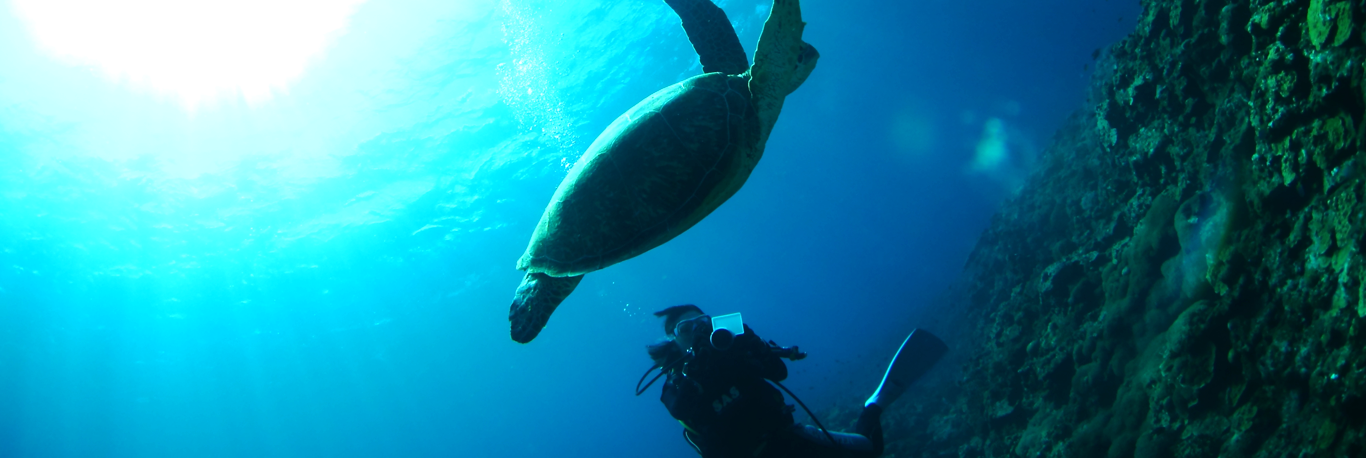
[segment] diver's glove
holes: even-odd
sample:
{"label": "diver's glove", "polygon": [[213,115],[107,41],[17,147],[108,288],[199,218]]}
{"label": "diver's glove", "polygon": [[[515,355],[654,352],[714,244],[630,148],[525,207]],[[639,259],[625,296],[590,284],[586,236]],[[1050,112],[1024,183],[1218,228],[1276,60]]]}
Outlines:
{"label": "diver's glove", "polygon": [[768,342],[774,354],[781,358],[785,358],[794,361],[800,360],[806,358],[808,354],[799,350],[798,346],[782,347],[771,340]]}

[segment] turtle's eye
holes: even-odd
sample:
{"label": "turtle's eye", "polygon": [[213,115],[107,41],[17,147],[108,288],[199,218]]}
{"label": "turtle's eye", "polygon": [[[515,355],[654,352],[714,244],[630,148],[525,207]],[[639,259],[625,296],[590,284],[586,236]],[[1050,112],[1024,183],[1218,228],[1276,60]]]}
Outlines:
{"label": "turtle's eye", "polygon": [[809,61],[813,61],[820,56],[815,47],[803,42],[801,51],[798,53],[797,60],[798,65],[801,66],[805,65]]}

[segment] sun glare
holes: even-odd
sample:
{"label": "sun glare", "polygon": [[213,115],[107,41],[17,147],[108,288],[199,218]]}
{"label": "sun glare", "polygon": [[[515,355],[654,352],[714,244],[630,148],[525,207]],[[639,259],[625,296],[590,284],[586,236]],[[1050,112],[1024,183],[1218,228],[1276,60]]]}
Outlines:
{"label": "sun glare", "polygon": [[308,63],[322,53],[331,39],[342,33],[352,12],[365,0],[12,0],[19,16],[25,20],[40,47],[66,62],[97,67],[109,76],[179,97],[189,109],[219,98],[240,96],[250,103],[260,103],[281,92],[302,75]]}

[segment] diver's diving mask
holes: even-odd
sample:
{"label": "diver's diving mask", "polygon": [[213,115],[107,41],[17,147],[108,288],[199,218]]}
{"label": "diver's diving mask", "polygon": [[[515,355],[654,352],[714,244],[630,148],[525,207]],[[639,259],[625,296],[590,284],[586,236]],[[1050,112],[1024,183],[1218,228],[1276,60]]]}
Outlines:
{"label": "diver's diving mask", "polygon": [[719,350],[726,350],[733,344],[735,337],[744,334],[744,325],[740,312],[714,317],[704,315],[681,321],[675,325],[675,336],[685,342],[694,341],[700,333],[708,333],[711,346]]}

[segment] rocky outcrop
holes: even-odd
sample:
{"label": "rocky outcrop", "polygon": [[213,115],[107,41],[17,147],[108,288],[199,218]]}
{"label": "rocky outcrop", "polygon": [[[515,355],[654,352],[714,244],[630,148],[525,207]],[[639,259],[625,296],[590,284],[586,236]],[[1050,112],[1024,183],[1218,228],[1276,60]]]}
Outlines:
{"label": "rocky outcrop", "polygon": [[1366,217],[1366,150],[1359,134],[1366,129],[1366,7],[1365,1],[1307,1],[1147,0],[1135,33],[1111,49],[1095,77],[1094,107],[1076,115],[1042,157],[1039,170],[985,231],[964,272],[965,298],[982,343],[964,367],[961,381],[942,395],[948,401],[890,414],[888,456],[1236,457],[1247,456],[1366,456]]}

